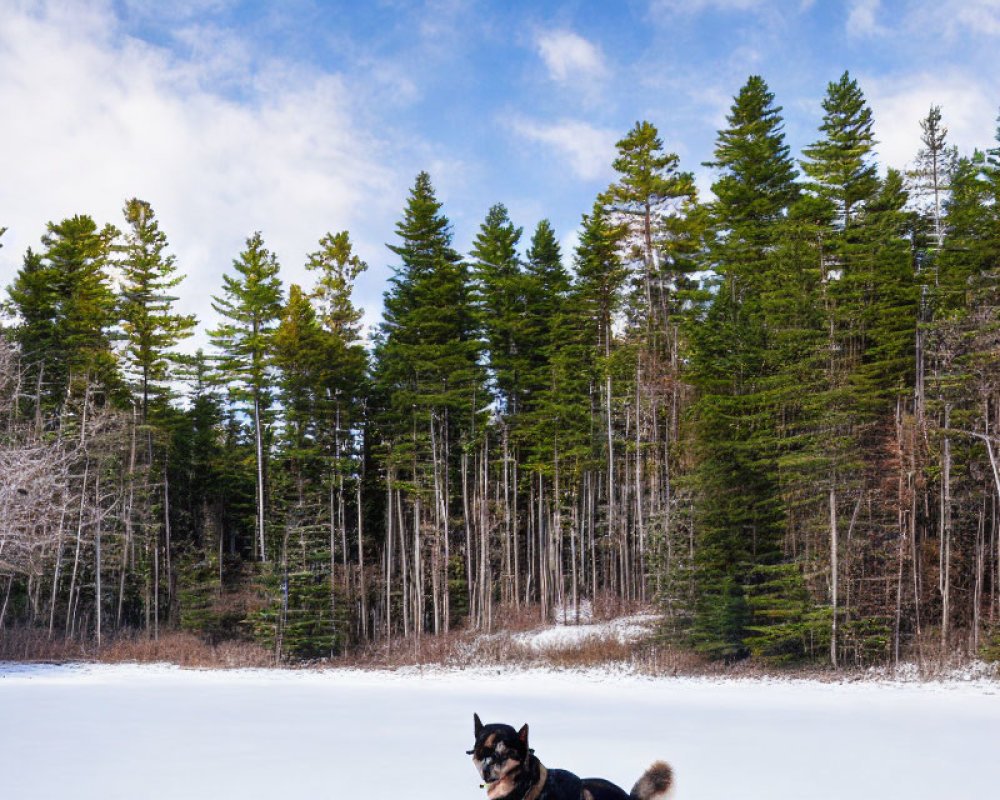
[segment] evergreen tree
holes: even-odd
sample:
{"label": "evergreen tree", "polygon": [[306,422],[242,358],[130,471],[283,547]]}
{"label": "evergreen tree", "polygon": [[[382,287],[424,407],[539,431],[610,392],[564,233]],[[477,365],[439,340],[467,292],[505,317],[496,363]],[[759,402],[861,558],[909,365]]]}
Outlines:
{"label": "evergreen tree", "polygon": [[[570,340],[589,342],[590,355],[571,351],[556,357],[556,362],[561,369],[564,380],[574,380],[566,371],[570,363],[578,368],[592,361],[594,369],[582,371],[581,377],[590,373],[590,408],[599,410],[600,416],[592,421],[604,440],[607,529],[608,536],[615,534],[617,501],[614,478],[615,448],[614,414],[615,378],[618,374],[619,354],[613,346],[615,321],[624,301],[623,291],[630,271],[619,258],[620,244],[626,231],[624,226],[613,224],[606,209],[599,200],[594,206],[590,215],[585,215],[575,258],[576,279],[566,312],[578,315],[578,321],[570,323]],[[568,428],[563,434],[578,440],[582,431]],[[561,405],[563,401],[556,397],[556,404]],[[575,378],[577,386],[583,387]]]}
{"label": "evergreen tree", "polygon": [[272,391],[273,334],[282,309],[282,293],[277,259],[265,246],[259,231],[247,239],[246,248],[233,263],[236,275],[223,275],[223,292],[221,296],[213,296],[212,308],[226,320],[208,334],[213,345],[219,350],[218,373],[220,380],[229,386],[230,395],[236,402],[249,404],[252,419],[255,458],[257,511],[255,524],[259,559],[267,561],[266,536],[266,485],[267,439],[266,428]]}
{"label": "evergreen tree", "polygon": [[[52,375],[46,375],[46,361],[58,359],[59,355],[55,349],[57,340],[58,304],[56,290],[56,276],[53,269],[44,263],[41,255],[28,248],[23,259],[22,266],[8,290],[11,309],[19,318],[12,332],[13,337],[20,345],[29,377],[38,383],[37,392],[40,401],[43,389],[43,382],[47,376],[51,381]],[[49,370],[54,373],[54,364]]]}
{"label": "evergreen tree", "polygon": [[828,84],[827,94],[822,103],[824,114],[820,130],[824,137],[803,150],[805,158],[801,163],[803,170],[812,181],[807,187],[818,197],[833,204],[838,228],[849,228],[865,203],[878,189],[877,166],[871,156],[875,143],[871,111],[856,81],[846,71],[838,81]]}
{"label": "evergreen tree", "polygon": [[282,518],[282,542],[279,556],[265,580],[271,601],[266,612],[254,619],[258,637],[278,653],[301,657],[330,656],[340,642],[339,619],[333,619],[342,599],[337,597],[334,548],[339,530],[337,509],[330,508],[324,488],[327,476],[333,473],[332,487],[336,487],[339,467],[325,451],[326,431],[333,427],[335,438],[340,436],[340,420],[330,413],[333,401],[329,371],[336,356],[337,337],[320,325],[308,295],[293,283],[274,338],[274,362],[280,373],[280,391],[284,420],[280,456],[282,467],[274,479],[271,497]]}
{"label": "evergreen tree", "polygon": [[562,263],[562,256],[554,230],[548,220],[542,220],[537,225],[525,255],[524,274],[524,311],[521,333],[525,371],[521,381],[524,410],[529,412],[537,407],[540,394],[550,386],[550,360],[558,348],[558,340],[554,335],[558,316],[562,311],[570,285],[570,277]]}
{"label": "evergreen tree", "polygon": [[336,234],[327,233],[319,242],[319,249],[309,255],[305,268],[310,271],[318,271],[319,275],[312,296],[318,303],[319,318],[326,329],[337,336],[348,346],[359,339],[361,311],[355,308],[351,300],[351,293],[355,282],[361,273],[368,269],[368,265],[355,253],[347,231],[342,231]]}
{"label": "evergreen tree", "polygon": [[[801,413],[795,425],[796,457],[786,454],[786,463],[796,463],[793,480],[812,485],[813,531],[828,530],[828,585],[831,615],[830,658],[835,667],[845,646],[859,653],[882,636],[888,618],[864,618],[865,593],[870,590],[860,571],[872,567],[853,560],[844,548],[841,528],[855,519],[853,510],[867,498],[871,506],[864,526],[849,528],[854,539],[866,539],[871,557],[886,558],[884,544],[896,523],[895,496],[883,492],[883,473],[893,465],[886,454],[898,445],[892,421],[900,391],[912,385],[917,315],[912,241],[913,221],[903,210],[906,198],[899,172],[890,171],[884,184],[877,178],[871,113],[856,83],[845,73],[839,82],[830,84],[824,101],[823,138],[805,151],[804,171],[813,179],[804,217],[812,216],[815,258],[820,270],[819,294],[814,303],[822,310],[824,338],[808,360],[817,382],[807,401],[797,404]],[[841,592],[841,581],[846,580],[851,589]],[[815,487],[826,484],[826,493],[817,492]]]}
{"label": "evergreen tree", "polygon": [[[379,415],[381,436],[387,451],[391,491],[406,488],[408,496],[399,498],[412,511],[416,582],[410,595],[412,614],[417,632],[425,626],[424,577],[431,579],[434,631],[447,630],[450,622],[449,578],[451,510],[462,482],[458,474],[462,447],[469,447],[483,431],[482,411],[489,402],[479,358],[482,346],[478,336],[467,267],[452,246],[451,229],[426,173],[418,174],[401,220],[395,228],[400,241],[388,248],[400,258],[385,298],[385,308],[376,355],[375,382],[386,406]],[[422,528],[433,531],[432,546],[424,553]]]}
{"label": "evergreen tree", "polygon": [[616,223],[623,224],[626,232],[621,241],[627,258],[640,264],[640,283],[643,291],[646,326],[654,326],[654,319],[664,323],[670,310],[664,294],[664,283],[670,289],[677,289],[680,270],[672,251],[675,241],[684,238],[682,221],[696,197],[692,174],[678,171],[679,158],[674,154],[665,152],[656,127],[645,120],[636,124],[626,137],[616,144],[618,154],[613,165],[620,178],[608,188],[602,198]]}
{"label": "evergreen tree", "polygon": [[604,205],[599,202],[594,205],[590,215],[584,215],[581,232],[575,258],[577,313],[585,320],[595,351],[606,359],[611,356],[614,322],[624,303],[623,291],[628,277],[628,270],[619,257],[618,248],[626,231],[624,226],[614,224]]}
{"label": "evergreen tree", "polygon": [[23,321],[17,333],[29,363],[39,364],[38,380],[51,405],[60,405],[69,394],[81,396],[93,387],[105,395],[117,396],[122,386],[111,342],[111,330],[115,322],[115,301],[107,271],[111,249],[118,232],[110,225],[100,230],[89,216],[79,215],[56,223],[49,223],[42,239],[44,250],[38,254],[28,251],[23,266],[9,290],[14,309]]}
{"label": "evergreen tree", "polygon": [[719,283],[704,313],[690,317],[688,379],[701,390],[695,407],[697,439],[698,531],[695,578],[696,594],[692,636],[695,647],[717,656],[736,657],[756,648],[753,641],[773,620],[758,619],[745,594],[762,568],[778,563],[784,524],[778,476],[777,408],[773,404],[773,339],[766,298],[782,266],[773,253],[784,231],[787,208],[797,198],[796,173],[784,140],[780,110],[763,79],[752,75],[733,101],[728,128],[718,133],[713,161],[706,164],[720,172],[712,188],[716,198],[709,208],[710,234],[706,255]]}
{"label": "evergreen tree", "polygon": [[196,321],[194,315],[183,315],[172,311],[176,298],[167,294],[183,280],[184,275],[176,275],[175,257],[165,254],[167,240],[149,204],[134,198],[125,203],[124,214],[128,226],[121,252],[122,288],[121,313],[125,338],[126,364],[139,381],[142,421],[147,421],[151,392],[160,395],[168,391],[167,383],[171,380],[177,356],[171,352],[180,341],[192,335]]}
{"label": "evergreen tree", "polygon": [[515,416],[521,411],[521,387],[526,367],[525,345],[523,341],[525,281],[521,271],[517,248],[522,232],[510,221],[507,210],[501,203],[490,209],[475,239],[471,253],[473,274],[478,296],[478,310],[487,346],[489,363],[501,408],[506,415]]}
{"label": "evergreen tree", "polygon": [[482,403],[481,372],[478,363],[481,344],[476,334],[476,320],[470,300],[470,285],[467,267],[451,245],[452,235],[449,220],[440,213],[441,204],[436,198],[427,173],[420,173],[411,192],[403,218],[395,228],[402,243],[388,246],[402,261],[390,281],[391,287],[385,296],[385,315],[380,330],[379,377],[391,390],[393,408],[411,421],[411,414],[425,415],[433,409],[448,409],[455,425],[467,422],[471,398],[478,393]]}
{"label": "evergreen tree", "polygon": [[[316,393],[317,441],[331,467],[329,488],[331,497],[336,496],[338,511],[344,508],[345,480],[357,471],[356,435],[363,425],[364,409],[368,392],[368,356],[360,340],[361,311],[354,307],[351,297],[355,281],[368,266],[354,251],[348,233],[344,231],[334,235],[329,233],[320,240],[320,249],[309,256],[307,269],[320,272],[311,297],[318,302],[317,320],[325,334],[318,343],[323,352],[322,369],[316,372],[314,389]],[[295,360],[293,349],[289,358]],[[341,539],[347,535],[341,529]]]}
{"label": "evergreen tree", "polygon": [[935,105],[930,108],[927,116],[920,121],[922,148],[918,151],[913,168],[907,172],[909,194],[913,199],[925,201],[925,206],[917,210],[930,218],[936,248],[940,249],[943,244],[944,234],[943,217],[952,179],[958,160],[957,148],[947,145],[948,128],[942,124],[941,108]]}

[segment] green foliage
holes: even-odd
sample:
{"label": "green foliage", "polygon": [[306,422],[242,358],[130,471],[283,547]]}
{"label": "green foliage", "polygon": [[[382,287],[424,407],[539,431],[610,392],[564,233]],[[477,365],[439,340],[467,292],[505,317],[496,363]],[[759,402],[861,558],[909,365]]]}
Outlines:
{"label": "green foliage", "polygon": [[473,276],[476,286],[478,315],[482,325],[487,345],[488,361],[503,413],[517,415],[523,405],[520,390],[524,376],[528,369],[528,353],[524,339],[526,279],[521,271],[517,248],[522,232],[510,221],[507,210],[501,203],[491,208],[477,235],[471,252]]}
{"label": "green foliage", "polygon": [[223,295],[213,297],[212,308],[225,320],[209,333],[210,341],[220,352],[217,369],[220,383],[229,387],[232,398],[243,402],[250,400],[266,405],[270,396],[271,378],[271,341],[282,310],[282,290],[278,275],[280,268],[275,256],[266,247],[259,232],[246,239],[246,248],[233,263],[235,275],[223,274]]}
{"label": "green foliage", "polygon": [[751,621],[746,627],[746,645],[751,655],[766,662],[784,664],[825,655],[829,649],[831,622],[830,608],[816,607],[803,579],[801,567],[797,564],[755,565],[748,577],[746,592]]}
{"label": "green foliage", "polygon": [[212,307],[225,320],[209,334],[211,342],[219,351],[217,366],[217,380],[227,387],[231,398],[252,413],[257,504],[256,521],[258,553],[262,561],[267,559],[266,484],[266,470],[270,442],[266,430],[271,411],[273,372],[273,339],[282,308],[282,293],[277,258],[265,247],[259,231],[247,239],[247,247],[233,263],[236,275],[223,274],[223,295],[213,297]]}
{"label": "green foliage", "polygon": [[[735,98],[727,118],[728,127],[718,133],[712,160],[704,164],[721,172],[711,189],[716,198],[712,206],[712,215],[728,239],[742,239],[745,247],[766,245],[774,239],[775,226],[780,223],[785,211],[797,198],[799,191],[796,181],[797,173],[784,137],[781,107],[774,104],[774,96],[763,79],[755,75],[750,77]],[[741,251],[733,243],[726,251],[730,258],[725,265],[727,272],[739,266],[739,261],[732,258]]]}
{"label": "green foliage", "polygon": [[427,173],[419,174],[412,190],[402,220],[395,226],[401,243],[388,246],[401,260],[390,283],[392,288],[385,294],[385,312],[376,353],[376,380],[389,405],[382,417],[382,428],[399,456],[412,452],[414,430],[424,436],[433,415],[446,413],[454,442],[470,438],[478,410],[488,402],[479,356],[482,348],[478,335],[467,268],[451,245],[451,225],[441,211]]}
{"label": "green foliage", "polygon": [[296,660],[326,658],[336,655],[343,648],[348,619],[348,604],[339,586],[331,587],[329,560],[324,559],[322,552],[312,552],[306,561],[293,568],[275,562],[259,567],[257,581],[257,589],[262,601],[261,607],[246,618],[256,641],[274,652],[278,660]]}
{"label": "green foliage", "polygon": [[656,127],[647,121],[641,121],[616,145],[617,153],[613,166],[619,177],[599,198],[610,223],[617,229],[616,238],[624,264],[637,263],[636,288],[630,311],[634,322],[651,339],[663,339],[658,328],[667,324],[669,315],[679,310],[682,299],[677,295],[691,266],[687,263],[695,234],[690,227],[696,196],[693,174],[679,171],[679,157],[675,154],[665,152]]}
{"label": "green foliage", "polygon": [[29,361],[40,369],[48,406],[59,407],[69,393],[82,396],[90,385],[111,397],[119,397],[121,384],[112,347],[111,329],[115,323],[115,301],[107,271],[113,242],[118,233],[110,224],[99,230],[91,217],[78,215],[57,223],[49,223],[42,239],[43,250],[38,255],[28,250],[22,268],[8,290],[14,310],[22,320],[14,333]]}
{"label": "green foliage", "polygon": [[1000,662],[1000,629],[994,628],[988,635],[984,636],[984,640],[980,647],[979,656],[983,659],[990,662]]}
{"label": "green foliage", "polygon": [[610,356],[614,320],[623,303],[623,292],[629,272],[618,256],[619,246],[626,232],[625,226],[612,223],[609,213],[602,204],[596,202],[590,215],[584,215],[575,260],[576,281],[573,290],[573,313],[581,317],[596,350],[606,357]]}
{"label": "green foliage", "polygon": [[351,300],[351,293],[357,277],[369,267],[355,252],[347,231],[343,231],[336,234],[327,233],[319,242],[320,249],[310,254],[305,269],[320,272],[312,297],[318,303],[319,317],[324,327],[347,344],[355,342],[359,336],[359,324],[362,314],[360,310],[355,308]]}
{"label": "green foliage", "polygon": [[820,130],[824,137],[803,150],[805,158],[801,163],[804,172],[813,181],[807,186],[818,197],[830,202],[835,209],[838,227],[849,228],[864,204],[878,189],[877,167],[871,156],[875,144],[872,113],[856,81],[845,71],[839,80],[828,84],[827,94],[822,103],[824,114]]}
{"label": "green foliage", "polygon": [[798,196],[794,169],[785,145],[780,114],[765,83],[754,75],[738,94],[728,117],[729,127],[718,135],[712,166],[720,172],[713,188],[717,198],[709,209],[710,235],[705,257],[717,276],[715,290],[703,310],[687,315],[685,332],[689,346],[686,378],[700,390],[694,409],[697,503],[696,509],[697,543],[693,575],[697,600],[691,635],[699,649],[723,657],[734,657],[754,648],[746,632],[753,621],[760,637],[767,637],[766,626],[781,622],[753,615],[746,585],[760,569],[772,568],[780,558],[779,543],[784,531],[785,513],[779,483],[778,381],[780,329],[788,323],[775,313],[785,305],[773,292],[794,290],[795,278],[788,274],[796,263],[776,258],[777,244],[787,233],[786,209]]}
{"label": "green foliage", "polygon": [[167,240],[149,204],[134,198],[125,203],[124,214],[128,226],[123,244],[119,247],[122,278],[120,312],[125,340],[125,369],[139,384],[142,415],[146,420],[151,395],[167,395],[178,357],[172,350],[182,340],[192,335],[196,321],[194,316],[175,313],[172,309],[177,298],[169,294],[183,279],[184,275],[176,275],[175,257],[165,254]]}

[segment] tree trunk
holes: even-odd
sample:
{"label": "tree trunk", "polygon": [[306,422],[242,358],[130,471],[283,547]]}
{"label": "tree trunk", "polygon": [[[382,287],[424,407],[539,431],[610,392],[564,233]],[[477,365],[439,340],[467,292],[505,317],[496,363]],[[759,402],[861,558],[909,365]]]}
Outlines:
{"label": "tree trunk", "polygon": [[831,476],[829,493],[830,531],[830,552],[831,594],[832,613],[830,657],[832,667],[838,670],[838,583],[839,571],[838,558],[839,554],[836,483],[835,476]]}
{"label": "tree trunk", "polygon": [[[952,529],[951,508],[951,485],[950,481],[951,465],[951,450],[950,437],[945,434],[943,446],[942,485],[940,511],[939,589],[942,601],[941,633],[940,642],[942,661],[946,658],[949,638],[950,604],[951,536]],[[946,405],[944,425],[946,429],[950,426],[950,406]]]}
{"label": "tree trunk", "polygon": [[265,534],[265,504],[264,457],[263,438],[259,391],[255,388],[253,402],[254,431],[255,443],[256,466],[257,512],[257,531],[259,550],[259,556],[262,563],[266,563]]}

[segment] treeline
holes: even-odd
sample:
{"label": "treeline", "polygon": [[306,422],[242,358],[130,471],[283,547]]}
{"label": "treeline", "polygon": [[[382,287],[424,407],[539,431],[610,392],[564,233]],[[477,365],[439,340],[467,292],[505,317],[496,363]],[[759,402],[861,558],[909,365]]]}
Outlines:
{"label": "treeline", "polygon": [[1000,438],[1000,146],[960,157],[935,106],[921,123],[922,147],[907,171],[877,169],[871,110],[848,73],[828,86],[816,140],[795,160],[785,142],[781,109],[760,76],[741,87],[713,148],[713,196],[704,203],[650,122],[640,122],[617,144],[616,178],[583,218],[576,250],[564,255],[552,226],[543,219],[527,237],[499,203],[489,210],[468,255],[454,250],[451,228],[427,174],[418,175],[389,246],[394,262],[381,325],[365,344],[350,291],[365,266],[345,232],[324,235],[308,262],[315,285],[282,287],[278,261],[258,233],[249,238],[212,301],[221,321],[209,334],[212,353],[177,354],[196,321],[173,310],[180,276],[150,205],[128,201],[122,231],[81,216],[51,224],[8,288],[11,318],[2,353],[3,448],[0,452],[0,624],[46,628],[50,636],[92,637],[183,628],[212,640],[251,636],[283,658],[318,658],[371,642],[442,633],[459,626],[492,631],[519,608],[571,618],[590,602],[658,604],[670,639],[716,658],[825,661],[835,666],[962,654],[997,655],[1000,626]]}

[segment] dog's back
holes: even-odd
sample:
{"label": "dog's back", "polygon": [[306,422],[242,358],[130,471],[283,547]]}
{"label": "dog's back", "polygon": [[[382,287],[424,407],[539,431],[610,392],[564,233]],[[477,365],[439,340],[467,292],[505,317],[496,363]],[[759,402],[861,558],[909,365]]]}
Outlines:
{"label": "dog's back", "polygon": [[582,780],[582,796],[583,800],[630,800],[629,795],[624,792],[619,786],[607,780],[598,778],[588,778]]}

